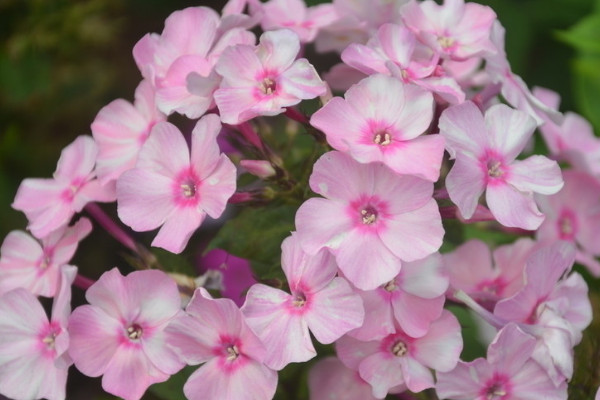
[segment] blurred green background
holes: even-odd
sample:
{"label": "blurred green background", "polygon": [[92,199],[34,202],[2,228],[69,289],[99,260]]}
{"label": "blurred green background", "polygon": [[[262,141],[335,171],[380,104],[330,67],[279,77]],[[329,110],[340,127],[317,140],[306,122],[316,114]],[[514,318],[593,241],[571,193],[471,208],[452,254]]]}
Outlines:
{"label": "blurred green background", "polygon": [[[124,98],[132,102],[134,90],[141,78],[130,53],[134,45],[146,32],[161,32],[166,17],[175,10],[190,6],[205,5],[220,10],[225,1],[141,0],[0,0],[0,174],[0,240],[12,229],[24,229],[26,221],[23,215],[9,208],[18,186],[25,177],[50,177],[55,168],[61,150],[77,136],[90,133],[89,127],[99,109],[116,98]],[[514,72],[522,76],[529,86],[544,86],[560,93],[562,98],[561,111],[576,111],[591,120],[598,132],[600,128],[600,0],[488,0],[479,2],[493,7],[506,29],[507,53]],[[91,391],[99,392],[99,380],[80,377],[73,369],[69,382],[69,399],[110,399],[108,395],[91,396]],[[119,258],[118,246],[96,246],[99,241],[110,242],[107,237],[101,237],[93,245],[84,243],[80,257],[101,260],[105,265]],[[572,393],[573,398],[586,398],[592,382],[574,381],[584,389]],[[598,371],[596,363],[581,366],[587,370]],[[592,344],[597,349],[597,339],[586,337]],[[143,399],[156,399],[149,392]],[[323,1],[308,1],[313,4]]]}

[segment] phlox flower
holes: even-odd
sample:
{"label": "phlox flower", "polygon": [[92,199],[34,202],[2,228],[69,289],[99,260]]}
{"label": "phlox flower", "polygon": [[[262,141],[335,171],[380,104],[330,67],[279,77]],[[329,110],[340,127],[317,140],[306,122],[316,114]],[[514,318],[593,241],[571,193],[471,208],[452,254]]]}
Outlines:
{"label": "phlox flower", "polygon": [[134,105],[123,99],[114,100],[99,111],[91,126],[91,131],[98,148],[98,154],[96,162],[96,173],[102,184],[116,180],[126,170],[134,167],[140,150],[147,138],[152,127],[158,122],[166,120],[166,116],[157,109],[154,100],[155,95],[153,86],[147,80],[143,80],[138,86],[135,92],[135,100]]}
{"label": "phlox flower", "polygon": [[161,111],[167,114],[177,112],[185,115],[189,118],[198,118],[214,105],[213,93],[220,83],[220,78],[213,72],[213,68],[222,51],[228,46],[242,43],[253,44],[256,40],[252,33],[234,24],[230,26],[223,26],[219,16],[214,10],[206,7],[190,7],[173,13],[166,19],[162,34],[147,34],[134,46],[133,53],[136,63],[144,78],[150,81],[156,90],[156,104]]}
{"label": "phlox flower", "polygon": [[543,156],[535,155],[523,160],[516,160],[536,128],[535,121],[525,113],[501,104],[493,106],[485,112],[485,117],[473,102],[468,102],[445,109],[439,121],[440,134],[446,139],[447,149],[455,162],[446,179],[446,185],[450,198],[458,207],[463,217],[468,219],[473,215],[481,195],[485,190],[487,204],[491,212],[500,223],[506,226],[533,230],[538,228],[545,218],[538,209],[532,194],[537,193],[549,195],[558,192],[563,186],[560,169],[557,163]]}
{"label": "phlox flower", "polygon": [[402,18],[406,26],[414,32],[420,40],[445,57],[457,60],[461,60],[487,52],[495,52],[494,46],[490,39],[492,25],[496,18],[495,12],[489,7],[474,3],[466,3],[462,0],[445,0],[443,5],[439,5],[431,0],[419,2],[413,0],[401,9]]}
{"label": "phlox flower", "polygon": [[183,361],[191,365],[205,363],[190,376],[183,388],[186,397],[191,400],[267,400],[273,397],[277,384],[277,373],[263,364],[266,353],[266,347],[246,323],[242,314],[231,299],[214,299],[202,288],[198,288],[186,309],[186,313],[175,318],[167,329],[169,343]]}
{"label": "phlox flower", "polygon": [[214,94],[216,103],[219,109],[222,121],[229,124],[239,124],[260,115],[272,116],[282,113],[286,107],[298,104],[302,99],[311,99],[326,93],[326,87],[311,64],[304,58],[295,60],[300,48],[300,44],[297,34],[287,29],[266,32],[262,35],[258,46],[240,45],[229,47],[223,52],[214,69],[224,78],[220,87]]}
{"label": "phlox flower", "polygon": [[346,335],[336,342],[336,350],[339,358],[346,366],[359,372],[360,376],[372,386],[373,397],[384,398],[390,389],[399,385],[405,385],[411,392],[419,392],[428,388],[434,387],[434,379],[430,368],[440,372],[447,372],[455,368],[463,345],[459,324],[456,318],[448,311],[444,310],[440,318],[431,324],[427,333],[419,338],[412,338],[400,329],[382,339],[365,342],[359,341]]}
{"label": "phlox flower", "polygon": [[182,312],[180,308],[181,301],[177,287],[174,281],[161,271],[155,270],[135,271],[126,276],[122,276],[117,268],[104,273],[86,292],[86,298],[90,304],[81,306],[74,310],[69,320],[68,328],[71,338],[69,353],[77,369],[87,376],[96,377],[103,375],[102,386],[105,391],[128,400],[140,399],[150,384],[165,381],[173,374],[179,371],[184,365],[167,345],[164,331],[170,321],[177,315]]}
{"label": "phlox flower", "polygon": [[295,32],[298,36],[301,42],[305,43],[312,42],[321,28],[330,24],[338,18],[334,8],[333,4],[322,4],[308,8],[303,0],[271,0],[261,5],[262,11],[261,25],[264,31],[282,28],[286,28]]}
{"label": "phlox flower", "polygon": [[236,187],[236,168],[226,155],[220,153],[216,138],[220,131],[221,125],[217,116],[211,113],[199,120],[192,133],[191,154],[185,139],[179,130],[172,124],[164,122],[155,125],[150,136],[140,151],[136,168],[126,171],[117,182],[118,215],[122,221],[136,231],[147,231],[162,226],[151,244],[179,254],[183,250],[194,231],[201,225],[207,214],[213,218],[218,218],[224,210],[228,199],[232,196]]}
{"label": "phlox flower", "polygon": [[311,117],[310,123],[325,133],[328,141],[335,149],[349,153],[355,159],[361,163],[380,161],[395,172],[401,174],[411,174],[434,182],[438,179],[444,148],[443,136],[437,135],[422,135],[428,128],[433,117],[433,97],[430,92],[411,84],[404,84],[396,78],[378,74],[363,80],[349,89],[345,94],[345,98],[335,97],[326,104]]}
{"label": "phlox flower", "polygon": [[54,300],[50,320],[43,307],[34,295],[21,287],[0,296],[0,394],[15,400],[29,400],[36,399],[63,400],[67,398],[65,393],[68,367],[73,363],[66,351],[69,346],[69,334],[67,330],[67,323],[70,312],[71,286],[77,272],[77,267],[65,265],[61,267],[57,293]]}
{"label": "phlox flower", "polygon": [[547,217],[536,233],[538,240],[549,243],[559,240],[572,242],[577,246],[576,260],[587,267],[594,276],[600,276],[600,264],[596,259],[600,254],[600,196],[600,184],[598,180],[584,172],[573,170],[568,170],[563,173],[565,185],[561,191],[551,196],[536,196],[540,207]]}
{"label": "phlox flower", "polygon": [[442,262],[442,258],[439,254],[435,253],[423,259],[403,264],[400,273],[392,280],[372,291],[358,291],[363,300],[365,309],[365,319],[362,326],[348,333],[348,335],[360,340],[366,341],[381,338],[396,331],[396,325],[412,337],[420,337],[426,334],[432,321],[437,320],[441,315],[445,299],[444,293],[448,287],[448,277],[445,273]]}
{"label": "phlox flower", "polygon": [[302,362],[313,358],[316,354],[309,335],[309,329],[320,343],[330,344],[349,331],[363,324],[364,312],[361,299],[352,289],[344,278],[336,277],[337,267],[331,254],[324,249],[312,256],[305,253],[300,246],[297,235],[293,233],[291,237],[286,238],[282,244],[282,267],[290,287],[291,294],[262,284],[253,285],[248,292],[242,311],[248,324],[257,334],[261,340],[269,345],[264,363],[277,371],[291,362]]}
{"label": "phlox flower", "polygon": [[90,136],[79,136],[76,140],[64,148],[58,161],[56,170],[51,179],[29,178],[25,179],[18,188],[12,207],[25,213],[29,221],[28,228],[37,238],[43,238],[55,230],[67,224],[75,213],[80,212],[88,202],[106,202],[115,200],[114,187],[109,186],[103,187],[96,178],[94,167],[98,151],[96,143]]}
{"label": "phlox flower", "polygon": [[469,400],[498,400],[543,399],[561,400],[567,398],[567,386],[564,381],[556,387],[540,366],[531,358],[535,347],[535,339],[521,330],[516,324],[509,324],[500,331],[489,347],[487,353],[487,359],[479,358],[471,362],[459,362],[454,370],[437,374],[438,381],[436,387],[436,391],[440,399]]}
{"label": "phlox flower", "polygon": [[13,289],[21,287],[26,289],[33,294],[49,297],[53,297],[58,293],[62,267],[70,261],[74,254],[80,241],[91,232],[92,226],[88,218],[82,218],[72,226],[60,228],[43,239],[41,243],[23,231],[11,231],[4,240],[0,249],[0,295]]}
{"label": "phlox flower", "polygon": [[322,248],[328,248],[335,256],[338,266],[345,276],[353,285],[362,290],[372,290],[396,277],[400,271],[402,263],[420,259],[439,250],[444,232],[437,204],[432,197],[433,183],[408,175],[398,175],[381,163],[359,164],[348,155],[333,151],[325,154],[316,162],[309,182],[312,190],[326,198],[311,198],[304,202],[297,211],[295,221],[299,239],[305,251],[313,255]]}
{"label": "phlox flower", "polygon": [[351,66],[368,75],[379,73],[393,76],[407,83],[413,83],[437,94],[450,103],[460,103],[464,101],[465,95],[455,80],[450,76],[438,76],[437,72],[442,70],[438,68],[439,55],[424,45],[418,42],[416,36],[409,30],[401,25],[391,24],[385,24],[380,27],[375,35],[371,37],[366,45],[358,43],[352,43],[343,51],[341,56],[344,63]]}

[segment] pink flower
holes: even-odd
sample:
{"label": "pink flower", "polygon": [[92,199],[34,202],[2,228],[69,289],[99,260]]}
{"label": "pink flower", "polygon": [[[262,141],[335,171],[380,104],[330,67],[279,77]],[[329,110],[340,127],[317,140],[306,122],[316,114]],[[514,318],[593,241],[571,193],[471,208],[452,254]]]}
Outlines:
{"label": "pink flower", "polygon": [[302,43],[312,42],[321,28],[326,26],[333,22],[338,17],[335,11],[333,4],[322,4],[307,8],[303,0],[270,0],[262,5],[262,11],[263,13],[261,21],[262,28],[266,31],[281,28],[286,28],[295,32]]}
{"label": "pink flower", "polygon": [[540,398],[556,400],[567,399],[567,394],[565,381],[556,387],[543,370],[531,357],[535,347],[535,339],[522,331],[514,324],[509,324],[500,331],[488,349],[487,359],[479,358],[471,362],[459,362],[454,371],[437,373],[438,381],[436,388],[439,398],[461,400],[518,399],[535,399]]}
{"label": "pink flower", "polygon": [[179,371],[183,366],[175,354],[167,347],[165,329],[170,321],[181,312],[180,306],[181,300],[175,282],[162,272],[157,270],[149,270],[132,272],[126,277],[122,276],[116,267],[101,276],[99,280],[86,291],[86,298],[90,304],[76,308],[70,318],[68,329],[71,336],[71,344],[69,352],[77,369],[87,376],[96,377],[103,375],[102,386],[105,391],[128,400],[139,400],[150,384],[165,381],[173,374]]}
{"label": "pink flower", "polygon": [[338,97],[334,98],[314,114],[311,119],[311,124],[324,132],[329,143],[336,149],[349,153],[355,159],[361,163],[380,161],[397,173],[414,175],[432,181],[438,180],[444,148],[444,139],[439,135],[422,135],[430,125],[433,115],[433,97],[429,92],[413,85],[405,84],[394,78],[379,74],[365,79],[347,91],[344,99]]}
{"label": "pink flower", "polygon": [[451,199],[458,207],[463,217],[468,219],[473,215],[481,195],[485,190],[487,205],[497,221],[506,226],[533,230],[538,228],[545,218],[539,211],[533,197],[534,193],[553,194],[559,191],[563,185],[560,169],[557,163],[542,156],[535,155],[523,160],[516,160],[535,129],[535,121],[524,112],[512,109],[504,105],[496,105],[487,110],[484,117],[472,101],[445,109],[440,118],[440,133],[446,140],[448,152],[456,160],[446,179],[446,186]]}
{"label": "pink flower", "polygon": [[135,101],[134,105],[122,99],[115,100],[100,110],[91,126],[92,134],[98,146],[98,155],[96,163],[96,172],[102,184],[115,180],[125,171],[134,167],[140,150],[147,138],[152,127],[158,122],[166,120],[166,116],[157,110],[154,101],[154,88],[147,80],[143,80],[138,86],[135,93]]}
{"label": "pink flower", "polygon": [[4,294],[0,299],[0,382],[0,394],[15,400],[47,399],[52,400],[63,400],[67,397],[65,393],[68,367],[73,363],[66,352],[69,345],[69,334],[66,329],[68,317],[70,313],[71,285],[77,272],[77,267],[64,265],[61,269],[57,295],[53,303],[50,321],[43,307],[33,294],[22,288],[16,289]]}
{"label": "pink flower", "polygon": [[576,260],[586,266],[594,276],[600,276],[600,264],[595,258],[600,256],[600,205],[600,183],[587,173],[572,170],[568,170],[563,173],[565,185],[561,191],[551,196],[537,196],[541,209],[546,215],[546,219],[537,232],[537,238],[541,241],[550,243],[559,240],[569,241],[575,244],[577,248]]}
{"label": "pink flower", "polygon": [[336,344],[337,355],[347,367],[357,370],[362,378],[372,386],[373,396],[377,398],[382,398],[395,386],[404,384],[411,392],[419,392],[428,388],[434,387],[434,380],[430,368],[440,372],[448,372],[456,366],[463,345],[459,324],[456,318],[445,309],[440,318],[432,323],[426,335],[419,338],[413,338],[399,330],[377,341],[362,342],[347,336],[342,337]]}
{"label": "pink flower", "polygon": [[289,29],[266,32],[262,35],[258,46],[241,45],[233,46],[225,50],[215,66],[216,70],[223,78],[221,86],[214,94],[216,103],[219,109],[222,121],[229,124],[239,124],[260,115],[272,116],[282,113],[286,107],[298,104],[302,99],[311,99],[326,93],[326,87],[311,64],[305,59],[294,60],[300,49],[299,37]]}
{"label": "pink flower", "polygon": [[381,163],[360,164],[345,154],[338,152],[330,152],[323,155],[315,164],[310,180],[311,189],[327,198],[311,198],[301,205],[297,212],[295,221],[302,248],[312,255],[322,248],[328,248],[335,256],[339,268],[351,283],[362,290],[371,290],[392,280],[400,271],[402,263],[423,258],[439,249],[444,232],[437,204],[432,198],[433,184],[412,176],[400,176]]}
{"label": "pink flower", "polygon": [[460,103],[464,101],[465,95],[454,79],[449,76],[432,76],[438,69],[439,56],[424,45],[418,42],[414,34],[405,27],[394,24],[385,24],[379,28],[376,35],[372,37],[366,45],[355,43],[348,46],[341,55],[344,62],[366,74],[380,73],[393,76],[401,80],[405,83],[413,83],[437,94],[445,100],[451,103]]}
{"label": "pink flower", "polygon": [[262,363],[267,349],[246,323],[241,312],[230,299],[212,299],[204,289],[198,288],[186,309],[186,314],[175,318],[167,329],[170,344],[183,361],[191,365],[206,363],[193,373],[184,386],[184,393],[189,400],[236,400],[240,399],[259,400],[267,400],[273,397],[277,384],[277,373]]}
{"label": "pink flower", "polygon": [[413,0],[401,9],[402,18],[407,27],[417,34],[420,40],[428,45],[437,52],[452,59],[461,60],[487,52],[493,53],[495,49],[490,39],[492,25],[497,16],[491,8],[474,3],[465,4],[464,0],[445,0],[443,5],[439,5],[431,0],[419,2]]}
{"label": "pink flower", "polygon": [[141,150],[136,168],[126,171],[117,182],[118,213],[121,220],[136,231],[147,231],[162,226],[152,243],[153,246],[161,247],[175,253],[180,253],[185,247],[192,234],[201,224],[207,214],[213,218],[218,218],[224,211],[227,201],[235,191],[236,183],[236,168],[226,155],[220,153],[216,139],[221,127],[217,115],[209,114],[199,120],[192,133],[191,155],[184,137],[174,125],[164,122],[155,125],[150,136]]}
{"label": "pink flower", "polygon": [[91,232],[92,226],[88,218],[81,218],[75,225],[58,229],[39,242],[23,231],[13,231],[8,234],[0,249],[0,295],[13,289],[21,287],[26,289],[33,294],[49,297],[54,297],[58,293],[62,267],[70,261],[74,254],[80,241]]}
{"label": "pink flower", "polygon": [[364,312],[361,299],[352,289],[344,278],[336,277],[337,267],[333,258],[325,249],[312,256],[307,255],[299,246],[297,234],[293,234],[282,242],[282,266],[288,282],[291,294],[258,283],[251,287],[242,310],[248,324],[257,334],[263,342],[269,345],[264,362],[271,368],[279,370],[289,363],[307,361],[315,356],[316,352],[310,339],[309,329],[320,343],[330,344],[349,331],[360,326],[363,322]]}
{"label": "pink flower", "polygon": [[115,200],[114,189],[101,186],[99,181],[95,177],[94,167],[97,154],[97,147],[93,139],[88,136],[79,136],[75,141],[63,149],[52,179],[27,178],[21,183],[14,200],[12,207],[25,213],[29,221],[28,229],[38,238],[43,238],[55,230],[67,224],[75,213],[80,212],[88,202],[106,202]]}
{"label": "pink flower", "polygon": [[365,319],[362,326],[348,333],[348,335],[363,341],[378,339],[395,332],[397,326],[412,337],[420,337],[426,334],[432,321],[436,320],[441,316],[445,299],[444,293],[448,287],[448,278],[443,269],[441,256],[436,253],[421,260],[403,264],[400,274],[384,285],[372,291],[359,291],[365,305]]}
{"label": "pink flower", "polygon": [[170,114],[174,111],[185,115],[189,118],[198,118],[214,105],[213,92],[219,86],[220,78],[212,72],[214,64],[225,47],[241,43],[252,44],[256,41],[252,33],[234,26],[222,28],[220,18],[214,10],[206,7],[190,7],[173,13],[165,20],[165,27],[161,35],[155,34],[147,34],[134,46],[133,53],[137,65],[145,79],[149,80],[156,89],[156,104],[163,113]]}

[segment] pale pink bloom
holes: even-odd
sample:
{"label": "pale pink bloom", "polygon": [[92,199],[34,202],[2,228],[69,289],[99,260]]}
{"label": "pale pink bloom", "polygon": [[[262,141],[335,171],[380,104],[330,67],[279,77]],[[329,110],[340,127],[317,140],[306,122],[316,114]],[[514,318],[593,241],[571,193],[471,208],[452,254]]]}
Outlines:
{"label": "pale pink bloom", "polygon": [[324,154],[315,164],[309,183],[313,191],[327,198],[310,198],[298,208],[295,221],[299,238],[305,251],[313,255],[322,248],[328,248],[335,256],[338,265],[346,278],[356,287],[363,290],[371,290],[392,280],[400,271],[402,263],[418,260],[437,251],[441,245],[444,232],[437,204],[432,197],[433,183],[411,176],[400,176],[381,163],[360,164],[345,154],[335,151]]}
{"label": "pale pink bloom", "polygon": [[148,34],[134,45],[133,53],[136,63],[144,78],[150,81],[156,89],[156,104],[161,111],[167,114],[178,112],[190,118],[198,118],[214,105],[213,92],[219,86],[220,78],[212,70],[222,51],[228,46],[243,43],[252,45],[255,41],[254,35],[244,29],[233,26],[225,27],[224,31],[220,31],[221,20],[216,12],[206,7],[191,7],[173,13],[167,18],[162,34]]}
{"label": "pale pink bloom", "polygon": [[441,254],[436,253],[421,260],[403,264],[401,271],[396,277],[382,286],[371,291],[359,291],[365,307],[365,319],[362,326],[348,333],[348,335],[363,341],[378,339],[395,332],[397,325],[411,337],[420,337],[426,334],[432,321],[437,320],[441,315],[445,299],[444,293],[448,287],[448,277],[443,269]]}
{"label": "pale pink bloom", "polygon": [[509,324],[499,332],[493,342],[488,348],[487,359],[479,358],[471,362],[459,362],[455,369],[449,372],[437,374],[438,381],[436,387],[436,391],[440,399],[469,400],[481,400],[500,399],[504,400],[541,399],[563,400],[567,398],[567,386],[564,381],[556,387],[540,366],[531,358],[536,344],[535,339],[521,330],[514,324]]}
{"label": "pale pink bloom", "polygon": [[271,0],[261,5],[263,14],[261,21],[262,28],[266,31],[282,28],[286,28],[295,32],[302,43],[312,42],[321,28],[330,24],[338,18],[338,16],[334,8],[333,4],[322,4],[311,7],[307,7],[303,0]]}
{"label": "pale pink bloom", "polygon": [[103,187],[96,178],[94,167],[98,150],[95,141],[89,136],[79,136],[76,140],[63,149],[52,178],[45,179],[37,178],[27,178],[21,183],[14,200],[12,207],[25,213],[29,221],[28,228],[37,238],[42,238],[48,235],[53,231],[67,224],[75,213],[79,213],[88,202],[109,202],[115,199],[114,187],[110,186]]}
{"label": "pale pink bloom", "polygon": [[125,172],[117,181],[118,213],[121,220],[136,231],[147,231],[161,227],[152,244],[175,253],[183,251],[190,237],[208,215],[217,219],[223,212],[236,187],[236,168],[226,155],[220,153],[216,138],[220,131],[221,125],[217,116],[211,113],[200,119],[192,132],[191,155],[184,137],[175,126],[167,122],[158,123],[153,129],[150,136],[141,150],[136,167]]}
{"label": "pale pink bloom", "polygon": [[411,392],[419,392],[428,388],[434,387],[434,379],[430,368],[440,372],[447,372],[453,369],[457,364],[463,345],[459,322],[449,311],[444,310],[440,318],[432,323],[426,335],[419,338],[413,338],[399,330],[379,340],[366,342],[361,342],[346,335],[336,342],[336,348],[339,359],[348,367],[357,370],[362,378],[372,386],[373,396],[377,398],[384,398],[390,389],[398,385],[405,385]]}
{"label": "pale pink bloom", "polygon": [[600,264],[595,258],[600,256],[600,183],[596,179],[584,172],[572,170],[568,170],[563,173],[565,185],[561,191],[551,196],[538,196],[537,200],[540,205],[540,209],[545,213],[546,219],[537,232],[537,239],[544,242],[551,242],[562,240],[574,243],[577,247],[576,261],[586,265],[594,276],[600,276]]}
{"label": "pale pink bloom", "polygon": [[69,346],[69,334],[67,330],[67,321],[70,313],[71,285],[77,273],[76,267],[66,265],[61,267],[61,277],[58,284],[57,294],[54,300],[50,319],[49,320],[43,307],[34,295],[21,287],[4,294],[0,299],[0,394],[15,400],[29,400],[36,399],[63,400],[67,397],[65,393],[68,367],[73,363],[66,351]]}
{"label": "pale pink bloom", "polygon": [[96,173],[102,184],[116,180],[126,170],[134,167],[140,150],[147,138],[152,127],[158,122],[166,120],[166,116],[157,109],[154,100],[154,88],[147,80],[143,80],[138,86],[135,93],[135,100],[134,105],[123,99],[116,99],[101,109],[91,125],[91,131],[98,148],[98,154],[96,162]]}
{"label": "pale pink bloom", "polygon": [[486,61],[485,68],[493,84],[501,84],[501,92],[502,96],[509,104],[518,109],[527,113],[536,120],[537,125],[543,124],[545,118],[550,118],[556,123],[560,124],[562,120],[562,115],[555,109],[546,105],[532,94],[527,85],[520,76],[513,73],[506,56],[505,47],[505,30],[499,21],[495,20],[492,29],[491,39],[496,49],[495,53],[486,53],[484,57]]}
{"label": "pale pink bloom", "polygon": [[58,293],[62,267],[70,262],[78,246],[79,242],[91,232],[92,226],[88,218],[81,218],[77,223],[70,227],[60,228],[43,239],[41,243],[23,231],[11,231],[4,240],[0,249],[0,294],[4,293],[16,288],[24,288],[33,294],[40,296],[53,297]]}
{"label": "pale pink bloom", "polygon": [[463,217],[468,219],[472,216],[477,206],[479,197],[486,190],[486,202],[491,212],[500,223],[506,226],[533,230],[538,228],[544,219],[544,215],[538,210],[533,194],[554,194],[563,187],[559,165],[543,156],[535,155],[523,160],[516,160],[536,128],[535,121],[528,114],[501,104],[493,106],[487,110],[484,116],[474,103],[468,102],[445,109],[440,118],[440,133],[446,140],[446,146],[452,158],[456,158],[453,166],[446,179],[446,187],[451,199],[458,207]]}
{"label": "pale pink bloom", "polygon": [[[337,357],[327,357],[320,360],[312,366],[309,372],[308,377],[309,396],[311,400],[373,400],[377,398],[373,396],[371,387],[365,380],[361,378],[358,372],[345,366]],[[400,385],[389,390],[390,393],[399,393],[405,390],[405,386]]]}
{"label": "pale pink bloom", "polygon": [[431,91],[450,103],[460,103],[464,101],[465,95],[454,79],[449,76],[433,74],[439,70],[438,66],[439,56],[424,45],[419,43],[413,33],[403,26],[392,24],[385,24],[379,28],[376,35],[372,37],[366,45],[355,43],[348,46],[342,53],[342,60],[347,64],[368,75],[379,73],[396,77],[406,83],[413,83]]}
{"label": "pale pink bloom", "polygon": [[214,299],[202,288],[198,288],[186,309],[186,314],[175,318],[167,329],[169,343],[183,361],[190,365],[205,363],[190,376],[183,388],[186,397],[191,400],[236,400],[240,399],[257,400],[267,400],[273,397],[277,384],[277,373],[263,364],[266,353],[265,346],[246,323],[241,312],[231,299]]}
{"label": "pale pink bloom", "polygon": [[481,303],[492,308],[498,300],[512,296],[525,285],[524,271],[527,258],[538,244],[529,238],[521,238],[512,244],[499,247],[492,253],[487,244],[479,240],[471,240],[458,247],[452,252],[444,254],[444,263],[449,274],[451,287],[456,290],[462,290]]}
{"label": "pale pink bloom", "polygon": [[[558,125],[551,119],[542,114],[541,116],[545,121],[540,127],[543,138],[550,151],[556,158],[567,161],[572,165],[593,175],[600,178],[600,139],[595,134],[592,126],[589,121],[577,114],[570,112],[566,112],[562,124]],[[558,94],[547,89],[539,88],[534,88],[533,93],[537,98],[550,108],[557,110],[559,104],[560,98]]]}
{"label": "pale pink bloom", "polygon": [[300,48],[300,44],[297,34],[287,29],[266,32],[262,35],[258,46],[240,45],[229,47],[222,54],[215,67],[216,71],[224,78],[220,87],[214,94],[216,103],[219,109],[222,121],[229,124],[239,124],[260,115],[272,116],[282,113],[286,107],[298,104],[301,100],[314,98],[326,93],[326,87],[311,64],[304,58],[295,60]]}
{"label": "pale pink bloom", "polygon": [[213,249],[201,258],[197,263],[201,273],[217,274],[218,288],[222,296],[232,299],[236,304],[241,307],[245,299],[247,290],[257,282],[253,275],[252,269],[249,261],[235,256],[221,249]]}
{"label": "pale pink bloom", "polygon": [[336,149],[350,154],[354,159],[363,164],[377,161],[381,162],[398,174],[410,174],[435,182],[439,177],[442,158],[444,151],[444,138],[439,135],[423,135],[432,121],[434,100],[430,92],[411,84],[405,84],[393,77],[377,74],[361,81],[346,92],[345,99],[334,97],[311,117],[310,123],[324,132],[330,145]]}
{"label": "pale pink bloom", "polygon": [[406,26],[418,36],[421,41],[443,56],[458,60],[462,60],[488,52],[493,53],[495,49],[490,37],[493,22],[496,20],[496,15],[491,8],[474,3],[465,4],[464,0],[445,0],[443,5],[439,5],[431,0],[419,2],[413,0],[401,9],[402,18]]}
{"label": "pale pink bloom", "polygon": [[313,358],[316,354],[309,335],[309,330],[320,343],[327,344],[332,343],[350,330],[358,327],[363,323],[364,311],[361,300],[344,278],[336,277],[337,266],[332,255],[324,249],[312,256],[305,253],[298,242],[297,234],[292,232],[292,236],[285,239],[282,244],[282,257],[281,264],[290,288],[290,293],[261,284],[257,284],[251,287],[242,310],[248,324],[268,347],[264,363],[277,371],[291,362],[302,362]]}
{"label": "pale pink bloom", "polygon": [[81,306],[75,309],[70,317],[68,329],[71,337],[69,352],[77,369],[87,376],[96,377],[103,375],[102,386],[105,391],[128,400],[140,399],[150,384],[165,381],[173,374],[179,371],[184,365],[167,345],[164,330],[172,319],[182,312],[180,308],[181,302],[176,283],[164,273],[157,270],[147,270],[133,272],[126,276],[122,276],[117,268],[104,273],[86,292],[86,298],[90,304]]}
{"label": "pale pink bloom", "polygon": [[512,297],[499,301],[494,308],[494,315],[506,321],[518,322],[524,330],[529,331],[536,336],[537,342],[533,357],[547,372],[557,385],[565,378],[570,379],[573,372],[573,360],[572,347],[581,341],[581,332],[588,326],[592,319],[592,311],[590,302],[587,296],[588,288],[582,277],[577,273],[564,277],[572,266],[575,258],[575,251],[572,245],[563,242],[546,247],[534,252],[527,262],[526,271],[526,285]]}

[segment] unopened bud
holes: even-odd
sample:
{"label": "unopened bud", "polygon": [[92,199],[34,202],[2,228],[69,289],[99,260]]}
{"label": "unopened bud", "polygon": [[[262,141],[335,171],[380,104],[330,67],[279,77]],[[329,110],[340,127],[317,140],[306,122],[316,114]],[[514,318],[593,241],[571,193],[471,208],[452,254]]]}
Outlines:
{"label": "unopened bud", "polygon": [[270,162],[265,160],[241,160],[239,164],[251,174],[263,179],[275,176],[276,172]]}

